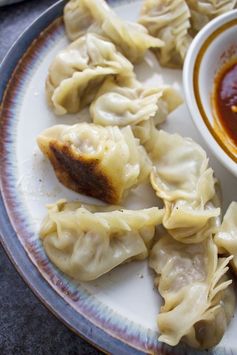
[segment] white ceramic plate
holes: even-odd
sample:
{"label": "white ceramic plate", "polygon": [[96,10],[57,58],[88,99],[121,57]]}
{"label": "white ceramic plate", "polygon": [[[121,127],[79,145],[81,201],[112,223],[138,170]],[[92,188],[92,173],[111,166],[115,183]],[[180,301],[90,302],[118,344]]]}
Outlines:
{"label": "white ceramic plate", "polygon": [[[2,68],[2,80],[0,98],[8,82],[2,106],[1,121],[1,191],[3,202],[2,206],[1,229],[3,244],[17,267],[34,291],[46,305],[73,329],[106,351],[117,354],[148,352],[163,354],[199,354],[199,352],[181,346],[173,348],[160,344],[157,340],[158,336],[156,318],[162,301],[153,285],[153,276],[145,262],[135,262],[118,267],[113,271],[93,282],[76,284],[56,269],[47,258],[38,237],[40,223],[46,212],[45,205],[61,198],[76,199],[89,202],[93,200],[77,194],[65,188],[58,182],[48,161],[43,157],[36,144],[36,137],[44,128],[61,123],[75,123],[86,118],[81,114],[59,117],[55,116],[46,104],[44,87],[49,65],[58,51],[67,45],[68,41],[65,35],[62,21],[58,19],[52,22],[62,11],[63,3],[59,2],[36,21],[17,43],[18,52],[13,48]],[[233,199],[237,199],[237,180],[227,172],[212,155],[194,126],[186,105],[184,104],[172,113],[162,128],[170,132],[175,132],[191,137],[205,149],[210,158],[210,162],[222,184],[224,209]],[[182,71],[160,68],[153,54],[149,53],[144,62],[136,66],[137,78],[148,86],[156,86],[163,82],[182,89]],[[126,202],[126,206],[134,208],[153,206],[157,204],[155,194],[149,186],[144,186],[132,192]],[[232,321],[223,339],[212,354],[237,353],[237,339],[235,335],[237,327],[236,316]],[[141,1],[123,3],[115,1],[116,11],[122,18],[135,21],[138,17]],[[19,47],[23,56],[9,82],[9,78],[19,57]],[[45,28],[43,34],[36,36]],[[33,38],[37,38],[33,43]]]}

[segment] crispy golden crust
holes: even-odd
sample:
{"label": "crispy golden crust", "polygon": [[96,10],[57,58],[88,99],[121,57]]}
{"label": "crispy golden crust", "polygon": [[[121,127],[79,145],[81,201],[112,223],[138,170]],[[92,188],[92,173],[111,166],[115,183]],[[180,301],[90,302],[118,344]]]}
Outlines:
{"label": "crispy golden crust", "polygon": [[91,158],[85,158],[77,152],[68,144],[59,142],[55,140],[50,142],[47,151],[43,150],[50,160],[54,168],[57,177],[62,184],[72,190],[101,200],[111,204],[115,204],[119,202],[120,198],[112,183],[101,169],[99,160]]}

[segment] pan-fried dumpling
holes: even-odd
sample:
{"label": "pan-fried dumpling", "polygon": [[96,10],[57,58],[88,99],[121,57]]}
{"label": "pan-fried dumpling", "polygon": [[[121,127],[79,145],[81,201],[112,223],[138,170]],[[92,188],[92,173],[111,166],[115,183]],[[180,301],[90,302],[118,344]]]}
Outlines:
{"label": "pan-fried dumpling", "polygon": [[149,33],[154,37],[158,37],[163,40],[165,44],[163,47],[156,51],[160,62],[162,66],[178,67],[182,66],[187,50],[192,39],[188,33],[190,26],[190,11],[185,1],[186,0],[144,0],[139,22],[147,28]]}
{"label": "pan-fried dumpling", "polygon": [[149,248],[155,233],[155,226],[161,223],[162,219],[163,211],[155,207],[136,211],[119,209],[115,207],[104,208],[100,207],[92,207],[75,203],[66,203],[66,201],[60,201],[56,204],[48,207],[48,215],[43,223],[41,230],[41,237],[46,253],[53,263],[62,271],[68,275],[78,280],[87,281],[95,279],[109,271],[120,264],[135,259],[139,260],[147,257]]}
{"label": "pan-fried dumpling", "polygon": [[[135,62],[143,58],[147,49],[160,47],[164,44],[160,39],[150,36],[142,25],[121,20],[107,4],[104,0],[72,0],[65,6],[64,13],[64,22],[68,36],[71,40],[75,39],[87,30],[88,31],[95,31],[100,33],[109,38],[131,62]],[[98,26],[91,27],[94,22]],[[86,30],[86,20],[88,24],[88,26]]]}
{"label": "pan-fried dumpling", "polygon": [[96,93],[106,77],[113,75],[119,75],[123,77],[133,76],[133,66],[122,54],[118,52],[113,44],[102,37],[95,34],[89,34],[80,38],[71,44],[57,55],[50,66],[46,84],[46,92],[49,104],[54,108],[55,113],[61,115],[67,113],[75,113],[77,112],[92,101]]}
{"label": "pan-fried dumpling", "polygon": [[[93,102],[90,107],[90,112],[94,123],[104,125],[119,125],[117,126],[133,125],[152,118],[155,124],[162,123],[165,119],[171,106],[172,109],[176,108],[182,101],[180,94],[174,89],[170,87],[150,88],[145,88],[138,81],[133,78],[130,78],[121,82],[113,78],[108,78],[99,90]],[[175,104],[169,105],[171,100]]]}
{"label": "pan-fried dumpling", "polygon": [[37,141],[41,150],[49,159],[52,164],[59,181],[67,187],[77,192],[97,198],[108,203],[116,204],[120,202],[127,191],[147,178],[150,172],[151,165],[144,149],[134,137],[130,127],[121,128],[121,130],[117,127],[104,127],[86,123],[80,123],[72,126],[62,125],[57,125],[47,129],[38,137]]}
{"label": "pan-fried dumpling", "polygon": [[145,146],[154,165],[151,175],[151,182],[156,193],[164,202],[166,210],[163,222],[164,226],[174,238],[185,243],[196,243],[201,241],[211,233],[210,228],[212,229],[212,233],[216,233],[216,218],[220,213],[220,209],[215,207],[213,201],[216,195],[215,186],[216,180],[213,175],[213,170],[208,167],[208,160],[204,150],[190,138],[184,138],[176,134],[170,134],[164,131],[153,128],[152,135]]}
{"label": "pan-fried dumpling", "polygon": [[158,317],[158,327],[161,334],[159,340],[173,346],[177,345],[181,340],[193,347],[203,349],[210,348],[216,345],[221,339],[233,315],[235,306],[235,295],[232,286],[229,286],[232,281],[228,277],[226,273],[228,269],[227,265],[231,257],[218,259],[217,248],[211,237],[201,243],[188,245],[178,242],[168,235],[163,235],[153,248],[150,254],[149,266],[154,270],[157,275],[156,283],[158,284],[158,289],[164,300],[164,304],[161,308]]}
{"label": "pan-fried dumpling", "polygon": [[215,243],[217,244],[220,253],[228,254],[233,255],[233,259],[231,260],[231,264],[236,274],[237,272],[237,202],[232,202],[229,207],[223,219],[223,221],[220,227],[220,228],[215,236]]}
{"label": "pan-fried dumpling", "polygon": [[224,13],[234,9],[236,5],[237,1],[235,0],[186,0],[187,3],[191,11],[191,18],[192,32],[194,35],[203,27],[214,18]]}

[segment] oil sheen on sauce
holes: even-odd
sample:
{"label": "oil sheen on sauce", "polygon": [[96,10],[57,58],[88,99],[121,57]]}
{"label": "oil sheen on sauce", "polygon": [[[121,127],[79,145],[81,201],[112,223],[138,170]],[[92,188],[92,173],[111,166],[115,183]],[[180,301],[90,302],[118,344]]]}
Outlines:
{"label": "oil sheen on sauce", "polygon": [[222,140],[225,140],[225,144],[227,144],[229,149],[234,153],[236,153],[237,145],[237,59],[233,60],[222,67],[215,80],[213,102],[215,115],[215,119],[218,121],[215,125],[219,135]]}

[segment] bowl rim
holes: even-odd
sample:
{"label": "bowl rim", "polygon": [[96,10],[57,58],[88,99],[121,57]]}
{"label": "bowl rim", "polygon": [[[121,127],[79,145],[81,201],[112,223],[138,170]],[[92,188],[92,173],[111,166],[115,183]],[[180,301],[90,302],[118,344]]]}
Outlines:
{"label": "bowl rim", "polygon": [[200,97],[198,78],[199,76],[201,63],[205,53],[219,35],[230,28],[237,25],[237,9],[236,9],[219,16],[211,21],[205,26],[200,31],[191,43],[186,56],[183,69],[183,79],[184,93],[187,105],[194,123],[197,128],[210,149],[215,155],[218,160],[230,171],[237,177],[237,158],[234,154],[230,152],[214,130],[208,119],[204,106]]}

